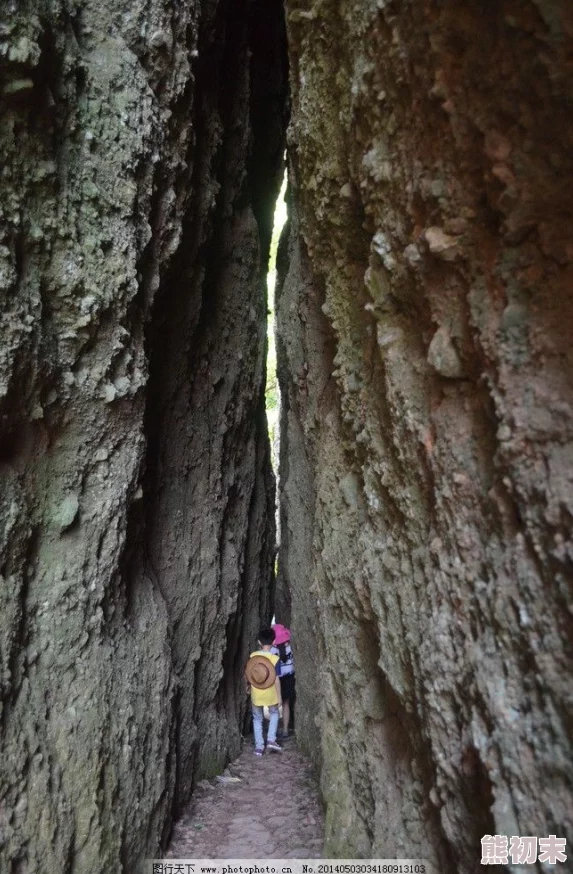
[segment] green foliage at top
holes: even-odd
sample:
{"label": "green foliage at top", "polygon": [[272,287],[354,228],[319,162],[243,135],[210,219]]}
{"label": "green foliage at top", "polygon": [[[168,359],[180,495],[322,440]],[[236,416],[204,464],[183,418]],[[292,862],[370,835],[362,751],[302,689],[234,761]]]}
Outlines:
{"label": "green foliage at top", "polygon": [[271,242],[269,262],[269,269],[267,277],[268,297],[268,349],[267,356],[265,397],[270,441],[273,448],[276,444],[276,430],[278,426],[279,394],[278,382],[276,370],[275,321],[275,298],[276,262],[279,239],[287,216],[286,203],[284,199],[286,188],[286,175],[275,208],[273,233]]}

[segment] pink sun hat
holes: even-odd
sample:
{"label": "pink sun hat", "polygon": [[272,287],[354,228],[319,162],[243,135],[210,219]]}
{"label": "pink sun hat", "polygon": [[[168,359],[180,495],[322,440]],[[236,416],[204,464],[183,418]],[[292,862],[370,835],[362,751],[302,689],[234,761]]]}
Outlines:
{"label": "pink sun hat", "polygon": [[274,644],[279,645],[291,640],[291,634],[288,628],[281,624],[276,624],[271,627],[275,633],[275,637]]}

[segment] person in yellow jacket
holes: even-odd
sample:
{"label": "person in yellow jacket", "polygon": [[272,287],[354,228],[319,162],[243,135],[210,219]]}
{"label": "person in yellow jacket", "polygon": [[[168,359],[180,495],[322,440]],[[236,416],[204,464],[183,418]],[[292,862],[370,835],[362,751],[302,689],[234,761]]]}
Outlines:
{"label": "person in yellow jacket", "polygon": [[[255,738],[255,756],[262,756],[265,748],[263,733],[263,724],[264,706],[269,708],[270,718],[266,745],[266,749],[275,752],[282,752],[282,747],[277,743],[276,738],[279,719],[279,707],[282,703],[281,694],[279,657],[271,652],[271,648],[274,642],[275,634],[271,628],[262,628],[259,633],[258,644],[260,648],[251,654],[246,670],[248,688],[250,692],[253,723],[253,730]],[[267,659],[271,666],[266,665]]]}

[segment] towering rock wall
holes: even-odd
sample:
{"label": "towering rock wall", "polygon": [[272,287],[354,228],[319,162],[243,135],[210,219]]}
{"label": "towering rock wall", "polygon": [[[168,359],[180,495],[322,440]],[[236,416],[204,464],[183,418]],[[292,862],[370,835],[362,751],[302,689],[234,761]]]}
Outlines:
{"label": "towering rock wall", "polygon": [[[145,856],[157,851],[175,803],[186,801],[194,778],[213,771],[237,748],[244,705],[234,681],[260,617],[268,614],[273,552],[273,493],[263,403],[266,308],[262,280],[276,180],[282,158],[282,72],[280,51],[268,41],[281,38],[279,2],[129,2],[42,0],[5,2],[0,5],[0,269],[2,336],[0,355],[0,870],[22,874],[140,872]],[[266,99],[274,122],[264,129],[249,104]],[[248,158],[259,150],[273,155],[264,164]]]}
{"label": "towering rock wall", "polygon": [[486,4],[474,0],[349,2],[287,0],[292,106],[290,133],[292,228],[282,247],[279,305],[279,364],[283,401],[281,480],[282,513],[279,587],[290,587],[298,657],[297,725],[305,745],[319,762],[327,812],[327,850],[334,855],[428,856],[445,872],[478,871],[482,835],[562,835],[572,842],[572,625],[573,405],[571,324],[573,319],[573,81],[572,77],[573,19],[570,3],[520,0]]}

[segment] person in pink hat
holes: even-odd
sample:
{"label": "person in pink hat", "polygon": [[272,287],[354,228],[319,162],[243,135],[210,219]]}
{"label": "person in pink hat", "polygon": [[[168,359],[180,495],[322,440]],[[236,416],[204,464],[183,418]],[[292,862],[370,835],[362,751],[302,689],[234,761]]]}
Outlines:
{"label": "person in pink hat", "polygon": [[288,628],[281,624],[274,624],[271,629],[275,632],[274,645],[270,651],[279,657],[280,665],[280,682],[282,697],[282,718],[283,728],[282,739],[288,738],[290,721],[295,698],[295,670],[293,653],[290,642],[291,634]]}

